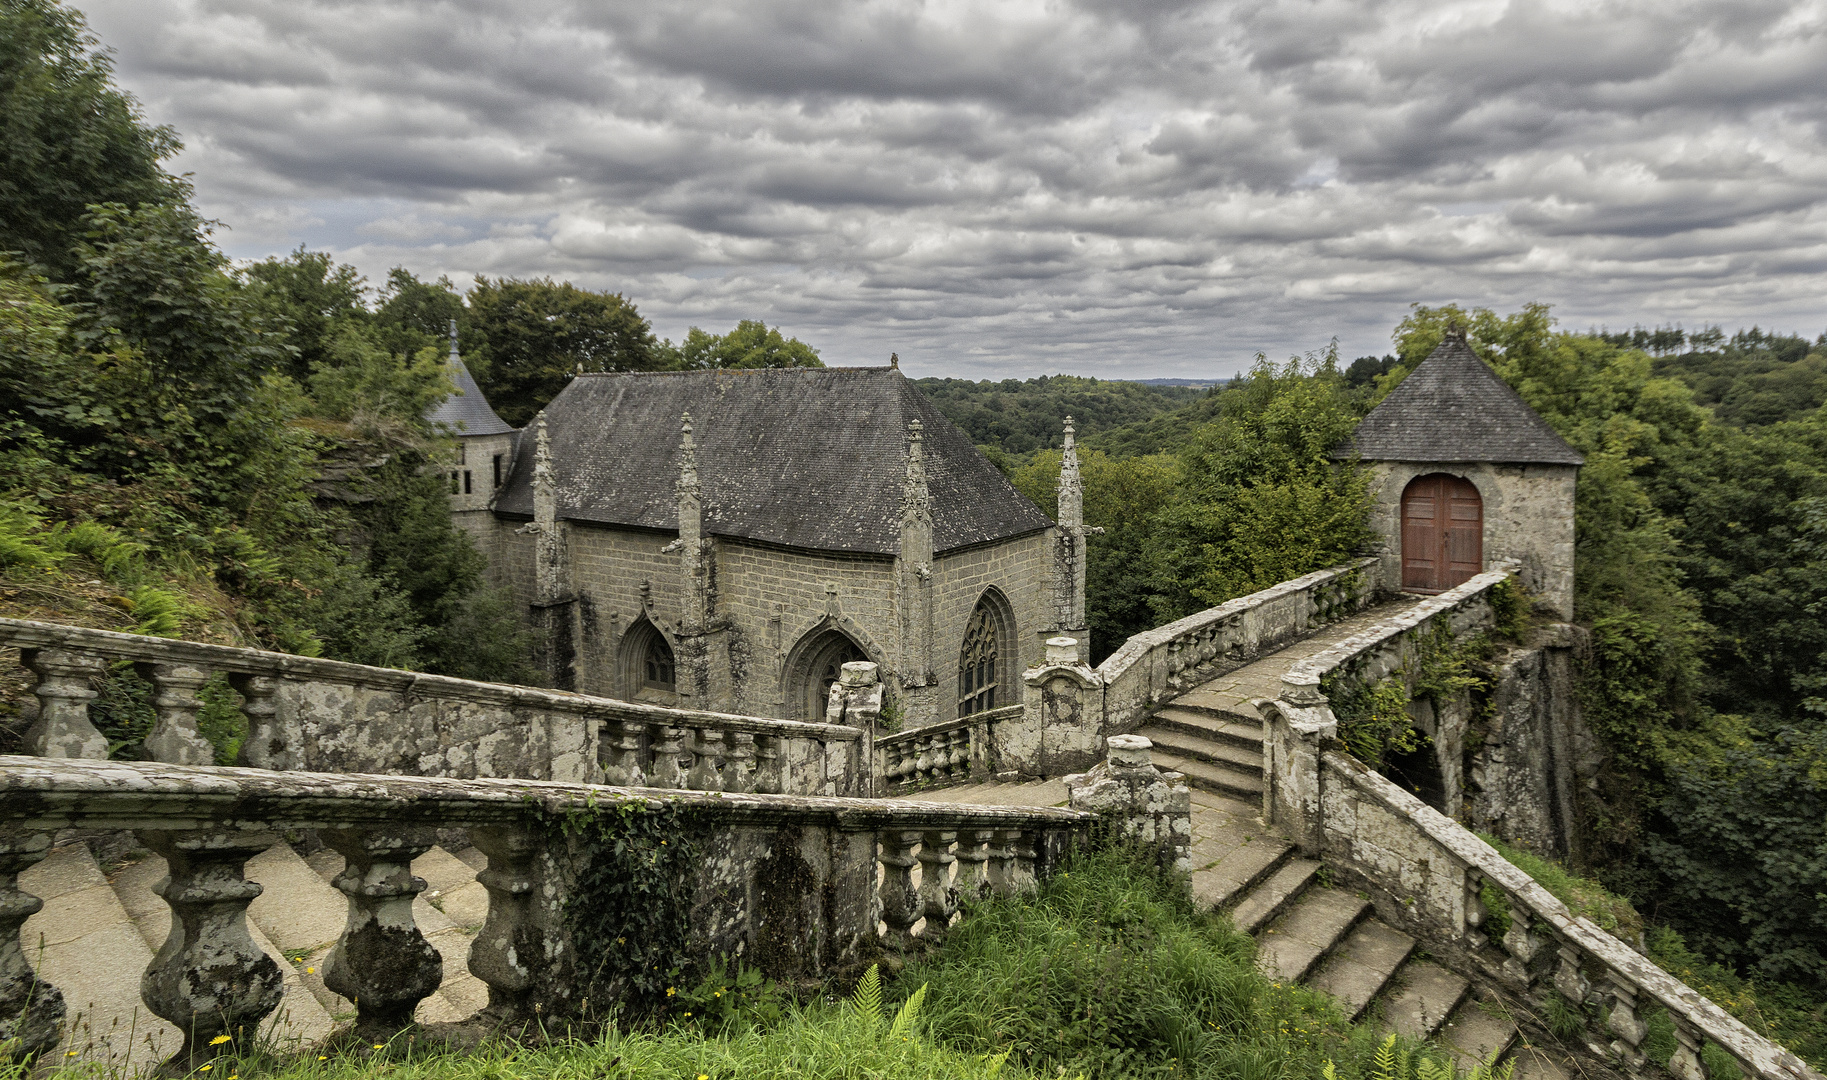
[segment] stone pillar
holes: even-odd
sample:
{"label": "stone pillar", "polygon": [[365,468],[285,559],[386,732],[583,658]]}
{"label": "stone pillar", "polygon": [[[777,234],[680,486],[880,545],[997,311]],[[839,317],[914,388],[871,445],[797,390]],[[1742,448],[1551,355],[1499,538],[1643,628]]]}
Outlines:
{"label": "stone pillar", "polygon": [[253,941],[244,918],[247,906],[264,890],[244,876],[245,861],[279,842],[273,834],[214,830],[190,832],[138,831],[140,841],[166,859],[168,876],[153,887],[172,910],[171,930],[141,979],[141,996],[150,1011],[175,1025],[185,1036],[185,1044],[158,1069],[162,1076],[192,1075],[216,1057],[251,1048],[259,1024],[283,999],[283,976],[276,963]]}
{"label": "stone pillar", "polygon": [[1103,683],[1100,675],[1081,660],[1078,640],[1066,637],[1048,638],[1044,663],[1023,673],[1025,716],[1020,724],[999,724],[997,753],[1002,769],[1029,775],[1059,774],[1071,770],[1089,768],[1097,762],[1104,717]]}
{"label": "stone pillar", "polygon": [[884,689],[876,663],[866,661],[850,661],[842,666],[839,681],[833,685],[829,694],[825,719],[829,723],[861,727],[863,734],[857,764],[862,775],[852,775],[850,790],[855,793],[860,780],[863,793],[880,797],[885,783],[875,752],[874,743],[883,703]]}
{"label": "stone pillar", "polygon": [[1323,743],[1337,738],[1337,722],[1315,676],[1294,671],[1283,677],[1281,693],[1274,702],[1257,702],[1264,719],[1265,785],[1263,813],[1266,821],[1277,826],[1298,845],[1304,857],[1319,857],[1324,847],[1321,792]]}
{"label": "stone pillar", "polygon": [[198,732],[197,715],[201,706],[197,694],[210,677],[208,672],[190,665],[158,663],[139,666],[156,690],[154,705],[158,721],[143,743],[143,750],[150,760],[171,764],[194,765],[215,765],[215,748]]}
{"label": "stone pillar", "polygon": [[532,609],[532,627],[542,634],[540,665],[551,686],[568,691],[576,687],[576,651],[575,602],[571,581],[564,525],[558,518],[559,505],[555,462],[551,451],[544,410],[535,419],[535,450],[533,480],[534,521],[520,531],[532,533],[537,538]]}
{"label": "stone pillar", "polygon": [[427,887],[425,880],[411,874],[411,861],[431,848],[436,840],[427,832],[415,829],[393,830],[348,829],[322,831],[323,840],[344,856],[347,866],[331,881],[349,900],[346,928],[324,963],[324,983],[329,989],[357,1003],[355,1031],[364,1041],[383,1043],[411,1025],[417,1003],[437,990],[442,980],[442,957],[417,928],[412,909],[414,898]]}
{"label": "stone pillar", "polygon": [[486,1015],[499,1023],[525,1022],[570,1009],[573,960],[563,928],[563,892],[547,882],[542,860],[544,849],[540,834],[532,828],[505,826],[472,828],[471,842],[488,857],[488,866],[476,876],[489,895],[488,915],[470,950],[468,969],[490,987]]}
{"label": "stone pillar", "polygon": [[1121,735],[1108,738],[1109,761],[1091,772],[1064,777],[1072,809],[1100,813],[1124,836],[1157,852],[1162,864],[1181,874],[1191,874],[1191,843],[1190,790],[1176,773],[1163,774],[1151,761],[1152,742],[1140,735]]}
{"label": "stone pillar", "polygon": [[1079,661],[1089,661],[1089,633],[1086,606],[1088,563],[1086,544],[1089,536],[1103,533],[1102,528],[1086,527],[1083,518],[1083,491],[1072,416],[1065,418],[1061,470],[1058,488],[1057,525],[1052,532],[1055,548],[1053,572],[1054,609],[1054,635],[1073,638],[1077,644]]}
{"label": "stone pillar", "polygon": [[106,663],[101,657],[57,649],[27,649],[22,651],[21,662],[40,678],[35,693],[39,700],[39,716],[25,734],[25,743],[33,755],[47,757],[107,759],[107,740],[91,722],[87,706],[98,694],[90,686],[90,680],[106,674]]}
{"label": "stone pillar", "polygon": [[295,725],[289,728],[282,722],[278,701],[280,680],[276,676],[245,674],[230,674],[230,683],[244,698],[242,710],[248,721],[248,733],[242,742],[237,761],[237,765],[281,771],[295,771],[305,768],[303,749],[298,743],[302,738],[302,730]]}
{"label": "stone pillar", "polygon": [[24,922],[43,908],[43,900],[17,888],[17,874],[42,860],[49,852],[51,836],[47,833],[20,832],[0,838],[0,1061],[20,1061],[43,1053],[57,1044],[66,1010],[63,996],[54,986],[37,978],[21,946],[20,930]]}
{"label": "stone pillar", "polygon": [[715,612],[716,600],[713,584],[714,540],[703,533],[703,499],[690,414],[684,413],[681,425],[681,466],[676,488],[678,539],[663,550],[680,554],[679,595],[681,608],[676,656],[680,691],[692,707],[718,711],[733,711],[735,688],[732,684],[727,630],[719,625]]}
{"label": "stone pillar", "polygon": [[934,549],[930,494],[924,464],[922,422],[915,419],[908,421],[908,447],[896,574],[896,604],[902,628],[897,673],[906,692],[906,724],[914,728],[940,720],[934,651]]}

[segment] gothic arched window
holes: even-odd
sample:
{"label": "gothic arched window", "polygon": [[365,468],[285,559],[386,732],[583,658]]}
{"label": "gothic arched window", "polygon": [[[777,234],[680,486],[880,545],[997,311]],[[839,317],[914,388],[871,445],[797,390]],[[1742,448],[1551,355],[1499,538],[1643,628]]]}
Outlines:
{"label": "gothic arched window", "polygon": [[651,634],[647,643],[644,658],[643,687],[670,692],[676,691],[676,667],[673,653],[663,636],[656,632]]}
{"label": "gothic arched window", "polygon": [[986,596],[976,607],[967,625],[960,653],[958,683],[958,716],[963,717],[996,708],[999,703],[999,640],[997,615]]}
{"label": "gothic arched window", "polygon": [[620,650],[620,677],[621,693],[629,698],[672,704],[677,691],[677,677],[675,656],[664,634],[643,616],[625,633]]}
{"label": "gothic arched window", "polygon": [[840,630],[828,626],[809,635],[793,650],[786,669],[788,701],[794,703],[795,715],[802,719],[816,721],[824,719],[830,690],[840,677],[844,663],[869,659],[862,647]]}

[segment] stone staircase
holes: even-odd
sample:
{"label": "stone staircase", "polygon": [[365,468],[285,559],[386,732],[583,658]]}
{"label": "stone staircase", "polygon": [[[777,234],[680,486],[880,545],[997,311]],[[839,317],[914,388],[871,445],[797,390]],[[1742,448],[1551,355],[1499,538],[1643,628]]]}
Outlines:
{"label": "stone staircase", "polygon": [[1154,743],[1153,759],[1159,767],[1182,773],[1192,787],[1238,799],[1260,800],[1263,790],[1263,735],[1260,717],[1251,702],[1257,698],[1273,699],[1278,695],[1282,676],[1294,663],[1325,650],[1410,605],[1412,598],[1369,608],[1353,616],[1325,626],[1307,638],[1211,680],[1159,707],[1137,733]]}
{"label": "stone staircase", "polygon": [[[139,978],[168,933],[171,911],[151,888],[165,876],[164,859],[141,851],[119,863],[99,864],[86,842],[61,844],[42,862],[20,874],[20,887],[44,900],[44,908],[25,923],[20,939],[34,968],[65,995],[67,1035],[58,1060],[137,1069],[158,1063],[176,1050],[182,1041],[176,1028],[148,1012],[139,997]],[[323,985],[322,962],[344,927],[348,901],[329,881],[343,868],[343,857],[327,849],[302,857],[283,841],[248,862],[245,875],[265,888],[248,908],[249,931],[256,943],[278,963],[285,978],[285,1000],[262,1026],[262,1037],[278,1051],[314,1046],[354,1012],[352,1004]],[[487,859],[471,847],[451,852],[435,847],[413,862],[413,872],[429,884],[413,903],[417,925],[444,958],[444,982],[438,991],[419,1005],[416,1018],[425,1023],[463,1019],[487,1003],[487,987],[467,970],[468,949],[487,914],[487,893],[475,878]]]}

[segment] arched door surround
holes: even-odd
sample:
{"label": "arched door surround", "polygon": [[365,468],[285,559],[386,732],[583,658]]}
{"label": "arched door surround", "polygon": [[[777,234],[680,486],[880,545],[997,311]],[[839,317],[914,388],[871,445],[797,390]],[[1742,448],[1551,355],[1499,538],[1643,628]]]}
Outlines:
{"label": "arched door surround", "polygon": [[821,630],[816,630],[797,646],[787,667],[786,700],[799,720],[823,721],[831,686],[839,680],[843,663],[870,659],[863,647],[836,627],[827,626]]}
{"label": "arched door surround", "polygon": [[1401,551],[1403,591],[1422,593],[1438,593],[1453,588],[1483,571],[1482,539],[1483,531],[1482,500],[1476,487],[1464,478],[1442,473],[1420,476],[1407,485],[1401,501]]}
{"label": "arched door surround", "polygon": [[674,653],[665,635],[644,616],[633,623],[623,637],[619,660],[620,684],[625,698],[672,703],[677,699],[677,669]]}
{"label": "arched door surround", "polygon": [[957,716],[964,717],[1014,703],[1021,700],[1012,682],[1015,646],[1014,623],[1008,602],[997,589],[990,588],[981,596],[966,623],[959,651],[957,690]]}

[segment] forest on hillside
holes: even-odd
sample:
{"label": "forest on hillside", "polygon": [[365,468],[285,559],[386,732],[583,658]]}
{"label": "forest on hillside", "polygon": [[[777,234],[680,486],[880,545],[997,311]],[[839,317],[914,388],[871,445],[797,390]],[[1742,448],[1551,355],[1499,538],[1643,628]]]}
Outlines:
{"label": "forest on hillside", "polygon": [[[326,253],[304,250],[239,266],[221,254],[184,181],[165,170],[179,137],[144,120],[71,10],[46,0],[8,0],[0,9],[0,118],[0,285],[0,612],[490,679],[525,680],[529,640],[505,598],[485,587],[480,556],[449,520],[435,462],[448,445],[421,417],[450,388],[439,365],[452,319],[483,390],[509,423],[523,423],[577,371],[818,365],[818,350],[751,319],[719,335],[694,328],[680,344],[657,339],[631,298],[544,279],[423,280],[398,267],[376,286]],[[1270,362],[1209,391],[1060,376],[1022,381],[921,380],[921,386],[1042,508],[1053,508],[1063,415],[1079,421],[1087,521],[1106,530],[1090,544],[1090,620],[1099,657],[1134,632],[1350,557],[1366,542],[1367,480],[1329,452],[1458,323],[1492,367],[1586,457],[1577,496],[1577,615],[1594,642],[1580,669],[1583,708],[1610,760],[1592,804],[1593,870],[1685,940],[1798,1040],[1827,1056],[1827,528],[1827,339],[1744,330],[1569,332],[1540,304],[1510,313],[1417,305],[1393,330],[1391,354],[1344,363],[1332,350]],[[130,756],[151,720],[145,683],[122,671],[94,706],[119,754]]]}

